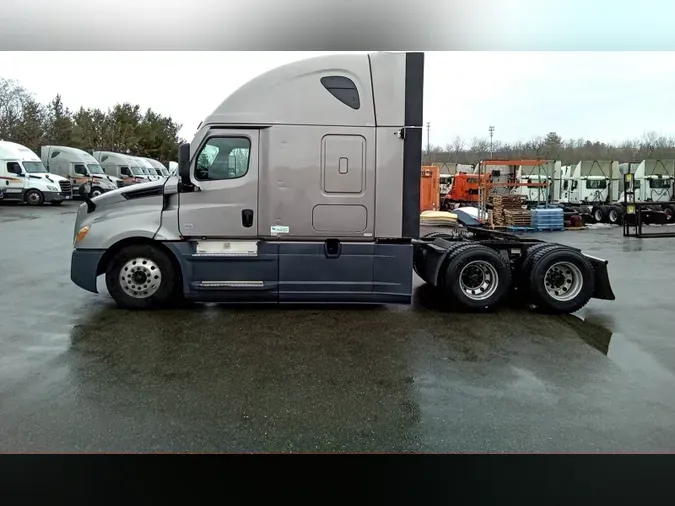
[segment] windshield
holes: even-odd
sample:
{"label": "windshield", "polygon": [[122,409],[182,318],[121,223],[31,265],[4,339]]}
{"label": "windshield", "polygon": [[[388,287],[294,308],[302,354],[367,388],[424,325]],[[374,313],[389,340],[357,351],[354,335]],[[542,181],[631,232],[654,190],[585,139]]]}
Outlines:
{"label": "windshield", "polygon": [[649,184],[650,182],[650,188],[653,189],[666,189],[670,188],[670,180],[668,179],[650,179]]}
{"label": "windshield", "polygon": [[144,174],[143,170],[139,167],[134,167],[136,166],[130,168],[133,175],[144,175]]}
{"label": "windshield", "polygon": [[143,172],[143,174],[148,175],[152,175],[152,174],[148,168],[141,168],[141,169]]}
{"label": "windshield", "polygon": [[22,162],[24,168],[27,173],[47,173],[47,170],[42,162],[27,161]]}
{"label": "windshield", "polygon": [[169,172],[165,169],[159,169],[162,175],[164,176],[168,176],[169,174]]}
{"label": "windshield", "polygon": [[87,167],[88,168],[90,173],[93,174],[105,174],[105,172],[100,165],[96,164],[88,164]]}
{"label": "windshield", "polygon": [[586,183],[586,188],[589,189],[605,189],[607,186],[607,181],[603,179],[599,179],[597,180],[587,180]]}

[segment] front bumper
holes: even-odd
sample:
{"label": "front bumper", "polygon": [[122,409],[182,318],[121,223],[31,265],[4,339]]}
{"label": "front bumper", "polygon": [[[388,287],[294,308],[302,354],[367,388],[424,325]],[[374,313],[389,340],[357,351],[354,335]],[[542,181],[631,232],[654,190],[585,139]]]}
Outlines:
{"label": "front bumper", "polygon": [[68,200],[72,198],[71,194],[69,193],[58,191],[60,192],[43,192],[44,200],[46,202],[59,201]]}
{"label": "front bumper", "polygon": [[89,249],[74,249],[71,258],[71,281],[78,286],[83,289],[93,293],[98,293],[97,288],[98,267],[105,250]]}

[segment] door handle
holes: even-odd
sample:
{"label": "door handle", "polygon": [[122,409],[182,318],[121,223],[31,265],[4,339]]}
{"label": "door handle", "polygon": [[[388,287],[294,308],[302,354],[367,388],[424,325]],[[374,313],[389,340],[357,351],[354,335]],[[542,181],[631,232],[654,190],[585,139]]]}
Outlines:
{"label": "door handle", "polygon": [[250,209],[244,209],[241,213],[242,221],[242,225],[246,228],[250,228],[253,224],[254,211]]}

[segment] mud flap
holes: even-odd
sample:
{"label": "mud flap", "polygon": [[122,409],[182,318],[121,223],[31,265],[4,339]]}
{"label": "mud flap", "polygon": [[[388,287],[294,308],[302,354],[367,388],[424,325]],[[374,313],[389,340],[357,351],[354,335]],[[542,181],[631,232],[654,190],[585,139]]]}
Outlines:
{"label": "mud flap", "polygon": [[615,300],[616,298],[613,292],[608,274],[608,268],[607,270],[608,261],[584,254],[585,257],[589,260],[593,267],[595,272],[595,284],[593,298],[603,300]]}

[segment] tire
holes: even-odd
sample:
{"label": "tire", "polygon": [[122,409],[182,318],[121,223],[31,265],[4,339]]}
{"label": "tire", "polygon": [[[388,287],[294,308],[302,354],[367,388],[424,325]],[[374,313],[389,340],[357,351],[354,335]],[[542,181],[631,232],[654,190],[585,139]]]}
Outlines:
{"label": "tire", "polygon": [[441,285],[446,296],[448,296],[452,305],[464,310],[475,312],[493,310],[504,300],[511,288],[511,270],[507,261],[503,259],[499,253],[486,246],[479,244],[468,244],[457,247],[449,256]]}
{"label": "tire", "polygon": [[673,209],[673,206],[668,205],[670,206],[664,206],[662,209],[665,216],[666,223],[669,223],[673,222],[673,218],[675,217],[675,209]]}
{"label": "tire", "polygon": [[62,204],[64,202],[61,200],[57,201],[51,201],[50,204],[53,205],[58,206]]}
{"label": "tire", "polygon": [[26,192],[24,197],[25,201],[28,205],[35,206],[39,206],[43,205],[44,201],[44,197],[42,193],[38,190],[33,189]]}
{"label": "tire", "polygon": [[617,207],[619,206],[611,206],[608,211],[607,216],[608,222],[611,224],[620,224],[621,220],[621,212],[620,208]]}
{"label": "tire", "polygon": [[531,261],[531,268],[528,274],[528,291],[531,297],[531,301],[539,308],[552,313],[574,313],[586,305],[592,297],[595,284],[595,275],[593,267],[587,259],[579,252],[570,248],[543,249],[535,253]]}
{"label": "tire", "polygon": [[555,243],[544,242],[542,243],[536,244],[528,248],[521,258],[517,266],[516,273],[517,277],[514,286],[522,299],[532,303],[532,296],[529,287],[529,276],[535,254],[541,251],[565,248],[565,246]]}
{"label": "tire", "polygon": [[[153,245],[132,245],[124,248],[113,257],[106,272],[106,285],[110,294],[120,308],[131,309],[152,309],[166,307],[174,300],[177,292],[176,283],[178,278],[173,265],[168,255]],[[134,280],[130,271],[139,268],[136,272],[144,274]],[[128,273],[125,282],[121,283],[120,275],[123,271]],[[152,284],[153,278],[159,275],[158,286]],[[130,292],[136,292],[135,296]],[[158,270],[159,274],[155,274]]]}
{"label": "tire", "polygon": [[93,198],[100,195],[104,193],[102,189],[99,187],[92,187],[91,193],[90,194],[90,198]]}
{"label": "tire", "polygon": [[606,221],[607,219],[607,208],[604,206],[594,206],[591,213],[596,223],[602,223]]}

